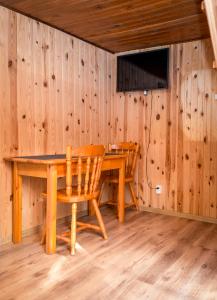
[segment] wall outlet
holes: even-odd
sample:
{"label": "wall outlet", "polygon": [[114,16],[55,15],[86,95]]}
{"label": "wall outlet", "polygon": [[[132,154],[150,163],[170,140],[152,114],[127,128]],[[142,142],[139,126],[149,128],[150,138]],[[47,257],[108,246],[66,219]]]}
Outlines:
{"label": "wall outlet", "polygon": [[156,185],[155,190],[156,194],[161,194],[162,192],[162,186],[160,185]]}

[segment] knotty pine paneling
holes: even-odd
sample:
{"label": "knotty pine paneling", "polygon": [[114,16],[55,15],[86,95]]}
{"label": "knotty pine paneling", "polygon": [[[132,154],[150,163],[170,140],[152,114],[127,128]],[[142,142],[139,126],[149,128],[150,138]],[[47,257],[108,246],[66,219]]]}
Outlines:
{"label": "knotty pine paneling", "polygon": [[[3,158],[7,156],[63,152],[68,142],[75,146],[88,143],[105,143],[126,140],[135,140],[141,144],[141,155],[138,162],[135,185],[142,209],[159,209],[169,212],[190,214],[196,216],[216,218],[217,184],[216,180],[217,158],[217,103],[214,99],[217,83],[217,73],[212,68],[213,55],[210,40],[204,40],[170,46],[170,89],[153,91],[144,96],[142,92],[115,93],[116,73],[115,56],[57,30],[1,7],[0,12],[0,170],[0,244],[11,239],[11,165],[4,162]],[[45,187],[45,181],[38,179],[25,178],[23,184],[23,231],[33,228],[42,222],[42,209],[40,201],[40,193]],[[157,184],[161,184],[163,188],[162,194],[158,195],[148,187],[146,175],[146,157],[149,134],[151,141],[147,160],[148,176],[153,187]],[[59,218],[70,213],[66,206],[58,206]]]}
{"label": "knotty pine paneling", "polygon": [[[217,93],[217,71],[212,69],[213,55],[210,39],[170,46],[170,88],[166,90],[160,90],[150,91],[146,97],[142,92],[126,93],[117,93],[114,99],[113,119],[113,137],[115,141],[128,140],[138,141],[141,146],[141,154],[138,165],[135,183],[141,207],[151,209],[155,208],[167,211],[177,212],[204,217],[216,218],[217,206],[217,102],[214,98],[214,94]],[[154,188],[157,184],[162,185],[162,195],[156,195],[154,190],[148,187],[146,172],[146,159],[149,136],[150,134],[150,145],[147,158],[148,179]]]}
{"label": "knotty pine paneling", "polygon": [[[0,101],[0,177],[0,243],[8,241],[11,236],[12,211],[11,206],[11,165],[3,161],[4,156],[23,155],[49,153],[63,153],[67,144],[75,146],[92,143],[101,143],[106,144],[111,141],[108,127],[111,117],[111,104],[113,80],[112,67],[114,58],[111,54],[45,25],[1,7],[0,8]],[[40,201],[40,194],[45,187],[45,180],[24,178],[23,187],[23,231],[42,223],[42,209]],[[58,209],[59,217],[71,214],[69,209],[60,205]]]}

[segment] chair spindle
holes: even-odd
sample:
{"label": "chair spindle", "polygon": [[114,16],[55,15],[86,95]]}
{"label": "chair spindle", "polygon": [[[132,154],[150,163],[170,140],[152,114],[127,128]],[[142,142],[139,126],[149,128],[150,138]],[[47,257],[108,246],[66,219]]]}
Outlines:
{"label": "chair spindle", "polygon": [[72,148],[71,146],[67,146],[66,153],[66,193],[69,197],[72,193],[72,172],[71,168],[72,162]]}
{"label": "chair spindle", "polygon": [[78,159],[78,182],[77,191],[79,196],[81,195],[81,191],[82,179],[82,160],[80,156]]}

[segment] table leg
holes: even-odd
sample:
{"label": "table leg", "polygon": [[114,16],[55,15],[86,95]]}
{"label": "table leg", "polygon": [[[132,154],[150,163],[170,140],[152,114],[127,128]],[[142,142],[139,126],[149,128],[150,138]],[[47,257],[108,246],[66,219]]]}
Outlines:
{"label": "table leg", "polygon": [[119,170],[119,177],[118,194],[118,214],[119,222],[122,223],[124,222],[125,212],[125,159],[122,159],[121,168]]}
{"label": "table leg", "polygon": [[18,175],[17,164],[18,163],[14,162],[13,167],[13,198],[12,225],[12,239],[14,243],[18,243],[21,242],[22,238],[22,177]]}
{"label": "table leg", "polygon": [[47,171],[47,199],[46,220],[46,253],[49,254],[55,253],[56,249],[56,216],[57,196],[57,171],[55,166],[49,165]]}

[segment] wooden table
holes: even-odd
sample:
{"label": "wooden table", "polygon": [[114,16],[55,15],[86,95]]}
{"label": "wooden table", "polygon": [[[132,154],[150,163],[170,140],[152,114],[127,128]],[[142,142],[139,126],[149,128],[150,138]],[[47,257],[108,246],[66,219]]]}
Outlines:
{"label": "wooden table", "polygon": [[[27,176],[47,179],[47,193],[46,226],[46,253],[49,254],[55,253],[56,249],[56,217],[57,195],[57,178],[64,177],[66,174],[66,162],[65,155],[60,154],[58,155],[50,155],[30,156],[20,157],[6,158],[7,161],[11,161],[13,164],[13,211],[12,238],[14,243],[19,243],[22,239],[22,176]],[[103,162],[102,169],[104,171],[108,170],[119,169],[118,205],[118,216],[119,222],[124,223],[124,192],[125,170],[125,155],[119,154],[106,154]],[[74,166],[72,163],[72,170]]]}

